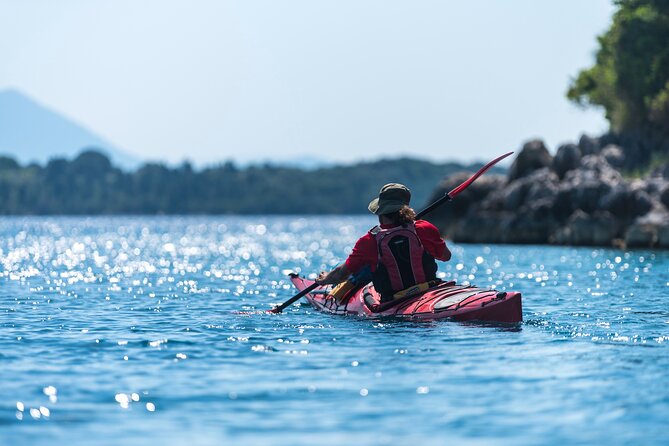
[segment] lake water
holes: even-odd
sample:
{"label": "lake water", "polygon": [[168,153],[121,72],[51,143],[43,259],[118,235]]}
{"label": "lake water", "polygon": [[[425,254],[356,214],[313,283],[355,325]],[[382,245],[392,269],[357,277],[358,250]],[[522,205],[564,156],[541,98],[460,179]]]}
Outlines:
{"label": "lake water", "polygon": [[523,293],[524,323],[510,327],[445,321],[426,323],[331,316],[297,303],[280,315],[260,313],[296,294],[285,274],[293,270],[309,275],[342,262],[357,237],[374,224],[373,217],[114,217],[0,218],[0,444],[128,445],[313,444],[511,444],[668,444],[669,429],[669,253],[567,247],[452,245],[454,259],[439,266],[444,278]]}

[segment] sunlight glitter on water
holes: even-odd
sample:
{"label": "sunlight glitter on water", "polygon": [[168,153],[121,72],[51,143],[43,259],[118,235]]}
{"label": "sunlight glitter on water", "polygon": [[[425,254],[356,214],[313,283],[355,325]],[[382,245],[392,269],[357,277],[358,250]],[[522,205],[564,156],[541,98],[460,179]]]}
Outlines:
{"label": "sunlight glitter on water", "polygon": [[358,236],[373,224],[370,218],[216,217],[13,218],[0,220],[0,307],[4,337],[0,338],[0,418],[8,444],[46,444],[47,437],[64,444],[84,444],[119,425],[165,444],[240,442],[265,444],[366,443],[360,436],[381,426],[398,443],[441,444],[451,436],[481,443],[531,444],[539,437],[544,444],[585,443],[636,444],[649,438],[669,438],[663,421],[669,416],[669,391],[656,385],[668,379],[669,314],[666,305],[669,270],[668,253],[563,247],[452,245],[453,261],[440,265],[440,275],[446,280],[523,292],[525,324],[514,328],[448,322],[420,324],[391,320],[370,321],[320,314],[298,302],[277,316],[262,313],[296,293],[285,274],[293,270],[309,276],[343,261]]}

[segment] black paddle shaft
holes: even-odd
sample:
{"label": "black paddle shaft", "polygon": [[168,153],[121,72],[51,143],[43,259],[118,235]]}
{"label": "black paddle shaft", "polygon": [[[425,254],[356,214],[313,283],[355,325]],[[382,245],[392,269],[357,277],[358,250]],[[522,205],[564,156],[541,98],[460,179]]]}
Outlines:
{"label": "black paddle shaft", "polygon": [[319,286],[315,281],[314,283],[300,292],[296,295],[285,302],[269,311],[273,313],[281,313],[283,309],[284,309],[310,292]]}
{"label": "black paddle shaft", "polygon": [[440,206],[447,201],[450,201],[451,199],[450,195],[446,194],[444,196],[439,199],[428,206],[428,207],[416,214],[416,219],[420,219],[421,218],[432,211]]}

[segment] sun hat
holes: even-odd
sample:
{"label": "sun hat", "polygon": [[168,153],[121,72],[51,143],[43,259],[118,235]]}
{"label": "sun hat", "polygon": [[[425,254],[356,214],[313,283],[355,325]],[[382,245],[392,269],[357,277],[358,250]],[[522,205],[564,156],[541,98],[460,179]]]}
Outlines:
{"label": "sun hat", "polygon": [[410,190],[404,185],[397,183],[390,183],[385,185],[380,189],[378,198],[376,198],[369,203],[368,208],[371,213],[378,215],[383,215],[398,211],[404,206],[409,204],[411,196]]}

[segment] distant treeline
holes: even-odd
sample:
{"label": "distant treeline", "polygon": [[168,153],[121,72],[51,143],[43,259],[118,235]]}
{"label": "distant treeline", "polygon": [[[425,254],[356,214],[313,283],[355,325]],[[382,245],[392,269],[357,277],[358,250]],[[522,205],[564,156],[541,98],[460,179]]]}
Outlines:
{"label": "distant treeline", "polygon": [[412,189],[414,207],[421,208],[442,178],[457,171],[477,169],[480,165],[463,166],[455,163],[437,164],[421,160],[402,158],[309,170],[269,165],[252,166],[241,168],[230,162],[218,166],[195,170],[187,162],[174,169],[162,164],[149,163],[132,172],[126,172],[114,166],[104,154],[88,149],[71,161],[64,159],[53,159],[44,166],[33,164],[23,167],[12,158],[0,156],[0,214],[9,215],[84,214],[352,214],[365,212],[369,200],[376,196],[380,187],[387,182],[402,182]]}

